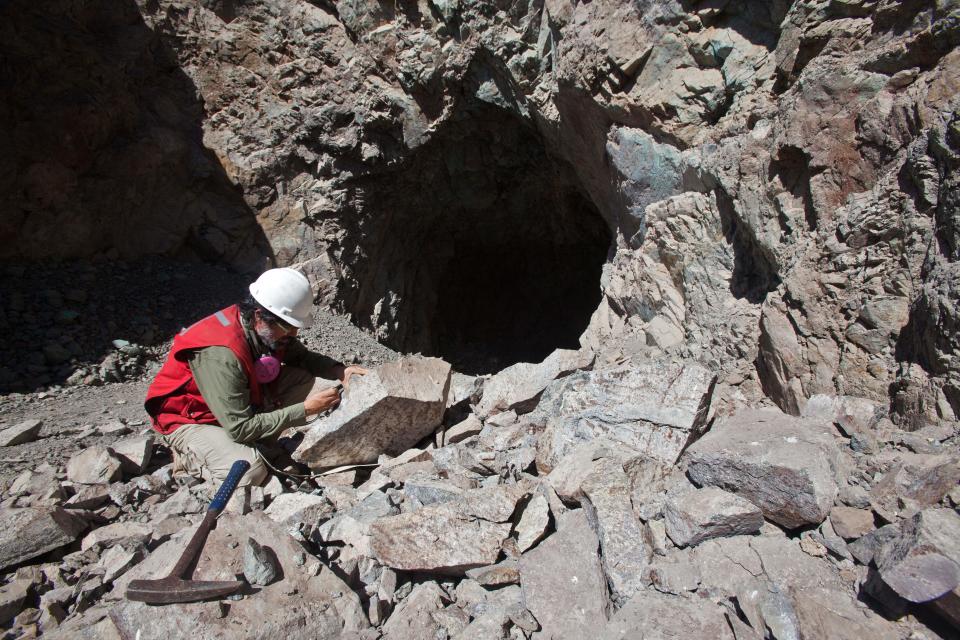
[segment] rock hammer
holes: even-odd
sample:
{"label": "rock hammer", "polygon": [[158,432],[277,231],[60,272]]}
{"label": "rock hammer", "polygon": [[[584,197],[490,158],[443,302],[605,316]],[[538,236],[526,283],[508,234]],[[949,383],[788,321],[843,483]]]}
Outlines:
{"label": "rock hammer", "polygon": [[246,460],[237,460],[233,464],[226,478],[210,504],[203,520],[185,548],[181,557],[168,576],[160,579],[130,581],[126,591],[126,597],[131,600],[154,604],[182,603],[204,600],[223,596],[233,593],[244,584],[238,581],[196,581],[187,579],[192,565],[198,556],[218,516],[222,512],[242,477],[251,465]]}

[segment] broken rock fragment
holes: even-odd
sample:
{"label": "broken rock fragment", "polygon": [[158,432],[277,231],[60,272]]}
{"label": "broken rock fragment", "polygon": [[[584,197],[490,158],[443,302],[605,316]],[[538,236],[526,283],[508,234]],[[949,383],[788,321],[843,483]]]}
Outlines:
{"label": "broken rock fragment", "polygon": [[479,417],[484,418],[503,412],[512,410],[519,414],[527,413],[535,407],[543,391],[552,381],[578,370],[587,369],[592,365],[594,356],[590,351],[564,350],[560,349],[553,352],[542,363],[518,363],[504,369],[488,380],[483,387],[483,395],[476,408],[476,412]]}
{"label": "broken rock fragment", "polygon": [[931,508],[918,513],[912,518],[901,523],[900,534],[883,544],[874,559],[884,582],[903,598],[911,602],[920,603],[936,599],[960,586],[960,516],[953,509]]}
{"label": "broken rock fragment", "polygon": [[775,410],[756,410],[739,413],[728,418],[691,446],[687,453],[689,478],[699,486],[716,486],[745,498],[761,509],[765,517],[787,528],[820,523],[828,516],[838,492],[835,471],[838,466],[839,450],[834,441],[833,428],[829,423],[792,417]]}
{"label": "broken rock fragment", "polygon": [[256,586],[266,586],[275,580],[278,575],[278,568],[271,550],[267,547],[262,546],[252,538],[247,538],[243,554],[243,574],[249,584]]}
{"label": "broken rock fragment", "polygon": [[649,455],[670,464],[674,463],[689,441],[700,435],[707,422],[713,385],[715,378],[710,372],[696,364],[650,359],[617,367],[575,373],[548,386],[535,413],[544,417],[546,428],[538,443],[537,467],[543,472],[548,472],[579,443],[599,438],[605,438],[630,451]]}
{"label": "broken rock fragment", "polygon": [[43,507],[31,507],[29,508],[12,508],[0,509],[0,569],[20,563],[62,546],[73,543],[86,526],[84,522],[63,509]]}
{"label": "broken rock fragment", "polygon": [[13,446],[30,442],[36,440],[42,427],[42,421],[34,419],[30,419],[6,428],[0,431],[0,446]]}
{"label": "broken rock fragment", "polygon": [[516,486],[504,485],[464,492],[462,499],[425,506],[415,511],[377,520],[369,526],[370,547],[375,558],[383,564],[398,570],[427,572],[452,575],[463,575],[466,570],[492,564],[497,560],[503,543],[513,528],[509,521],[520,499],[530,493]]}
{"label": "broken rock fragment", "polygon": [[583,482],[581,504],[591,526],[599,537],[603,570],[606,575],[614,602],[619,605],[625,602],[644,585],[651,552],[646,546],[641,526],[632,508],[629,481],[618,460],[604,459],[598,462],[594,470]]}
{"label": "broken rock fragment", "polygon": [[707,599],[690,599],[665,594],[652,590],[643,590],[633,596],[599,633],[600,640],[621,640],[625,638],[665,639],[670,638],[707,638],[719,640],[735,640],[728,624],[722,607]]}
{"label": "broken rock fragment", "polygon": [[576,510],[559,517],[558,531],[521,557],[519,561],[523,601],[540,625],[543,638],[591,638],[607,623],[609,607],[606,580],[602,570],[598,553],[599,540],[588,522],[584,510]]}
{"label": "broken rock fragment", "polygon": [[303,441],[293,455],[294,459],[313,468],[376,462],[380,454],[399,455],[433,432],[442,422],[450,380],[451,366],[438,358],[409,357],[382,366],[366,375],[354,377],[338,408],[328,416],[317,421],[305,429]]}
{"label": "broken rock fragment", "polygon": [[694,546],[710,538],[752,534],[760,530],[763,524],[763,517],[760,509],[747,500],[716,487],[706,487],[702,489],[680,494],[667,500],[664,509],[666,531],[672,541],[679,547]]}
{"label": "broken rock fragment", "polygon": [[154,438],[152,434],[145,435],[121,440],[109,446],[113,453],[120,461],[123,471],[131,475],[141,474],[145,471],[150,461],[154,442]]}
{"label": "broken rock fragment", "polygon": [[67,479],[78,484],[100,484],[109,483],[120,478],[121,462],[107,447],[91,447],[72,457],[67,464]]}

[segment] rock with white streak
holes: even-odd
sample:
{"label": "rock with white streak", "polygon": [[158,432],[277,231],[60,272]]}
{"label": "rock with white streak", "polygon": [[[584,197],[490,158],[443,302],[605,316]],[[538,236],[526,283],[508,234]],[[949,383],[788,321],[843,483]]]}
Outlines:
{"label": "rock with white streak", "polygon": [[839,491],[835,477],[839,462],[839,450],[834,441],[833,428],[829,423],[792,417],[774,410],[756,410],[739,413],[728,418],[691,446],[686,454],[689,478],[699,486],[716,486],[745,498],[761,509],[765,517],[787,528],[820,523],[826,518]]}
{"label": "rock with white streak", "polygon": [[552,384],[545,391],[535,414],[544,416],[546,427],[538,442],[537,468],[547,473],[579,443],[601,438],[610,440],[623,450],[654,457],[668,464],[673,464],[686,445],[701,434],[708,422],[714,375],[699,365],[664,359],[647,359],[615,367],[575,373]]}
{"label": "rock with white streak", "polygon": [[543,638],[590,638],[607,623],[610,605],[607,594],[607,585],[598,554],[599,541],[582,510],[570,512],[559,518],[558,531],[520,558],[521,585],[524,603],[539,623]]}
{"label": "rock with white streak", "polygon": [[634,512],[631,504],[629,481],[620,463],[614,460],[604,459],[598,463],[594,470],[583,482],[581,503],[590,524],[596,533],[602,550],[602,564],[615,604],[623,604],[646,583],[646,572],[652,553],[646,546],[641,525]]}
{"label": "rock with white streak", "polygon": [[433,432],[442,422],[451,375],[450,364],[435,358],[408,357],[384,365],[362,377],[355,377],[337,409],[306,428],[303,441],[293,455],[294,459],[313,468],[376,462],[380,454],[399,455]]}
{"label": "rock with white streak", "polygon": [[75,541],[87,524],[61,508],[32,507],[28,508],[0,508],[0,569],[15,565],[71,543]]}
{"label": "rock with white streak", "polygon": [[519,521],[516,526],[518,548],[521,553],[525,552],[542,539],[549,524],[550,510],[547,499],[542,494],[537,494],[526,505]]}
{"label": "rock with white streak", "polygon": [[761,510],[747,500],[716,487],[707,487],[698,490],[681,493],[668,499],[664,508],[666,531],[672,541],[679,547],[695,546],[703,541],[711,538],[753,534],[759,531],[764,522]]}
{"label": "rock with white streak", "polygon": [[482,397],[476,408],[476,414],[481,418],[487,418],[496,414],[512,410],[519,414],[527,413],[535,407],[545,388],[553,381],[576,371],[586,369],[592,366],[594,356],[590,351],[556,350],[541,363],[518,363],[504,369],[491,378],[484,384]]}
{"label": "rock with white streak", "polygon": [[513,528],[509,521],[519,501],[530,492],[516,485],[504,485],[464,492],[461,499],[425,506],[412,512],[378,519],[369,526],[370,546],[374,557],[383,564],[397,570],[428,572],[449,575],[463,575],[466,570],[492,564],[497,560],[503,543]]}
{"label": "rock with white streak", "polygon": [[121,461],[107,447],[96,446],[87,449],[71,457],[67,465],[67,479],[78,484],[104,484],[119,479],[122,466]]}
{"label": "rock with white streak", "polygon": [[133,475],[141,474],[146,470],[151,458],[155,437],[151,434],[141,436],[124,439],[110,445],[110,449],[120,461],[124,472]]}
{"label": "rock with white streak", "polygon": [[874,558],[883,581],[904,599],[916,603],[928,602],[952,591],[960,585],[960,516],[953,509],[931,508],[918,513],[912,518],[901,523],[900,534],[884,544]]}
{"label": "rock with white streak", "polygon": [[42,427],[42,420],[30,419],[21,422],[0,431],[0,446],[13,446],[30,442],[36,440]]}

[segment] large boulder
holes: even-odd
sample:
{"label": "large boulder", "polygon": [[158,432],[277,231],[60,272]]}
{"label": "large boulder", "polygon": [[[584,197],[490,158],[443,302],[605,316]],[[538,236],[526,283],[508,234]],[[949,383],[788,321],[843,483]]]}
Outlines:
{"label": "large boulder", "polygon": [[74,542],[86,526],[84,522],[61,508],[31,507],[33,508],[8,508],[0,509],[0,569],[15,565],[43,554],[52,550]]}
{"label": "large boulder", "polygon": [[520,414],[529,412],[535,407],[546,387],[553,381],[576,371],[589,368],[592,364],[594,357],[591,352],[559,349],[555,351],[541,363],[517,363],[500,371],[484,384],[482,397],[475,410],[478,416],[485,418],[504,411],[513,410]]}
{"label": "large boulder", "polygon": [[293,455],[294,459],[315,468],[376,462],[381,453],[395,456],[407,450],[436,429],[442,422],[451,376],[451,366],[438,358],[408,357],[382,366],[366,375],[352,378],[349,390],[344,393],[340,406],[328,416],[317,421],[305,430],[303,441]]}
{"label": "large boulder", "polygon": [[513,527],[509,522],[519,501],[530,493],[516,484],[466,491],[460,499],[425,506],[411,512],[376,520],[368,528],[370,547],[373,555],[380,563],[393,569],[463,576],[467,570],[496,563],[502,545]]}
{"label": "large boulder", "polygon": [[715,378],[708,370],[696,364],[682,363],[667,359],[649,359],[611,368],[576,373],[549,385],[536,411],[547,424],[538,444],[537,467],[548,472],[579,443],[604,437],[622,447],[657,458],[669,464],[673,463],[690,441],[699,436],[707,424],[711,394]]}
{"label": "large boulder", "polygon": [[828,516],[838,492],[838,486],[835,478],[840,452],[834,441],[834,429],[829,423],[792,417],[775,410],[754,410],[736,414],[717,425],[705,436],[690,447],[686,455],[689,478],[699,486],[716,486],[747,499],[761,509],[765,517],[787,528],[820,523]]}
{"label": "large boulder", "polygon": [[519,563],[523,602],[541,626],[541,638],[583,638],[592,636],[607,623],[610,605],[607,594],[607,587],[597,550],[599,542],[582,509],[565,514],[558,519],[558,531],[530,551],[522,555]]}
{"label": "large boulder", "polygon": [[267,549],[278,564],[278,579],[222,609],[217,601],[166,605],[162,607],[126,600],[123,595],[131,580],[160,578],[167,575],[181,555],[193,532],[192,528],[185,529],[155,550],[148,558],[120,577],[107,598],[116,601],[109,614],[121,636],[146,640],[188,636],[195,639],[280,637],[296,640],[341,638],[347,632],[358,632],[370,627],[357,595],[327,567],[311,557],[284,529],[261,512],[254,512],[243,516],[228,514],[222,516],[208,538],[193,573],[193,578],[199,580],[234,580],[243,573],[245,541],[251,537]]}

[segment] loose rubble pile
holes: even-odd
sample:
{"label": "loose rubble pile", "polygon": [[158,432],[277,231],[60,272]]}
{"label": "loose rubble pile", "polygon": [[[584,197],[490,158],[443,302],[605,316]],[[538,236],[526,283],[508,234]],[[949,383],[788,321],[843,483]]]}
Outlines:
{"label": "loose rubble pile", "polygon": [[[316,472],[312,478],[272,477],[267,485],[236,494],[196,563],[195,579],[245,581],[241,591],[220,601],[154,606],[124,599],[130,580],[163,577],[175,563],[200,519],[214,487],[177,483],[152,434],[120,432],[110,444],[81,450],[62,468],[41,465],[16,477],[0,505],[0,614],[10,638],[176,637],[421,639],[690,637],[743,638],[948,638],[960,622],[960,437],[955,424],[903,432],[886,417],[884,408],[859,398],[817,396],[800,418],[766,407],[718,416],[715,410],[716,384],[708,371],[670,361],[606,361],[584,351],[557,351],[544,363],[524,365],[523,385],[512,367],[490,378],[467,378],[437,359],[407,357],[354,380],[341,408],[282,440]],[[1,446],[16,446],[41,434],[38,420],[0,430]],[[370,469],[370,451],[350,442],[374,442],[384,452]],[[287,471],[306,470],[289,460]]]}

